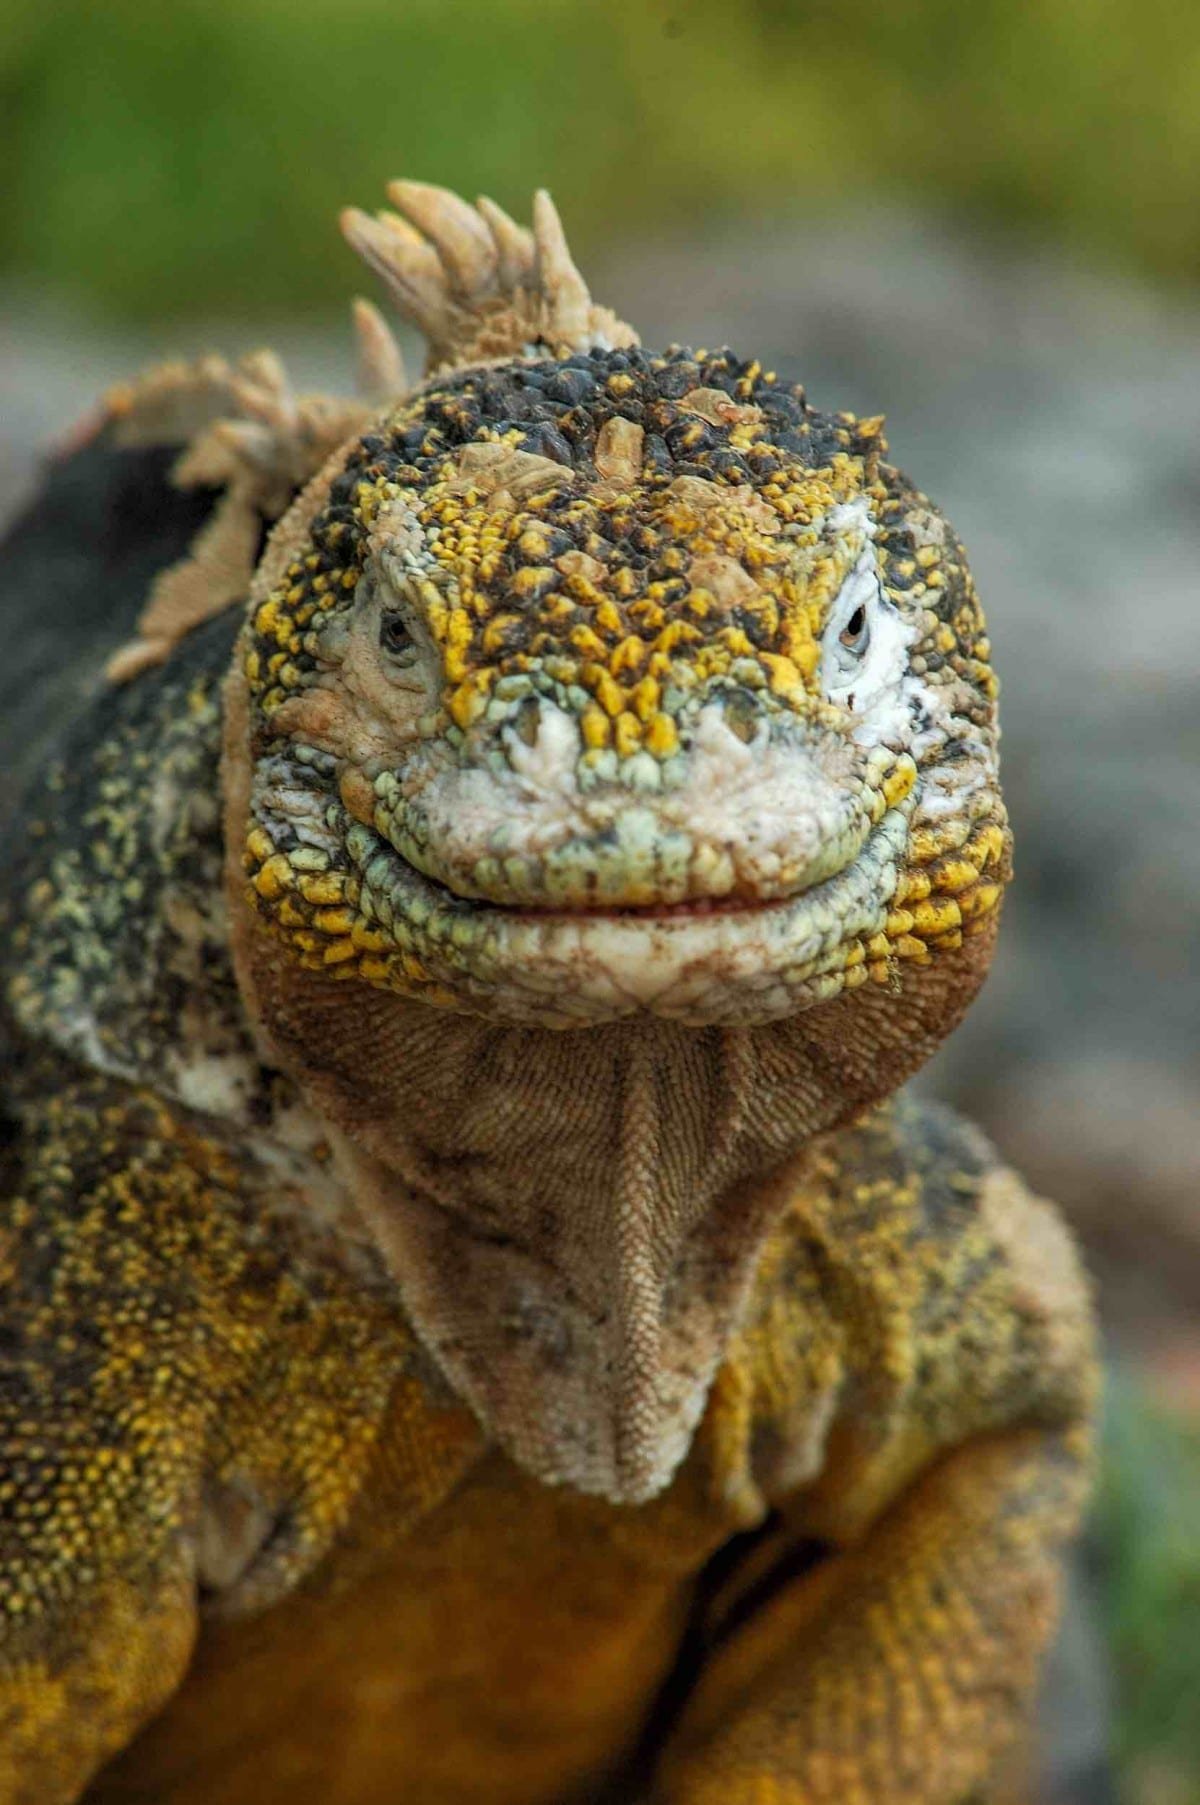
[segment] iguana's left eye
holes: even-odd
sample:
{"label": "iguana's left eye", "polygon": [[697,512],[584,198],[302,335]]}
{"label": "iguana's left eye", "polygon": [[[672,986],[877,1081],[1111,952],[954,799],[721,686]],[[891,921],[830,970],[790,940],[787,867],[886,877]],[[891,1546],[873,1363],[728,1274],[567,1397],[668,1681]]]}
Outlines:
{"label": "iguana's left eye", "polygon": [[867,546],[847,577],[832,604],[823,635],[823,662],[826,693],[831,700],[850,703],[849,691],[858,687],[867,665],[873,662],[873,632],[880,601],[879,583],[872,548]]}

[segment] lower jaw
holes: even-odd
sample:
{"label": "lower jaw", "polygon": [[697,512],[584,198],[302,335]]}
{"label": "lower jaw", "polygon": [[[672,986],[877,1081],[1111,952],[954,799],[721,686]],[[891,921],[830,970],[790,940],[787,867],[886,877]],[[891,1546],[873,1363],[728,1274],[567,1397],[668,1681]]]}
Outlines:
{"label": "lower jaw", "polygon": [[609,911],[559,912],[470,904],[418,873],[366,828],[352,840],[362,881],[360,910],[397,942],[397,954],[372,981],[451,1009],[518,1024],[567,1028],[641,1015],[692,1025],[750,1026],[775,1021],[813,1006],[868,978],[862,944],[883,929],[908,832],[910,798],[887,812],[849,867],[797,896],[767,903],[738,900]]}

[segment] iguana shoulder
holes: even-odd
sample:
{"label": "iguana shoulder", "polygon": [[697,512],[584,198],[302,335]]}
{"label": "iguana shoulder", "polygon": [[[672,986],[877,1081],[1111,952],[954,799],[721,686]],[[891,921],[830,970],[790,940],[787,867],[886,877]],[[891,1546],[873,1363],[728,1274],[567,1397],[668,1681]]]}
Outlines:
{"label": "iguana shoulder", "polygon": [[752,1468],[774,1504],[804,1490],[803,1518],[813,1533],[844,1541],[860,1533],[920,1470],[957,1443],[1018,1425],[1067,1426],[1085,1421],[1094,1403],[1096,1372],[1090,1290],[1072,1240],[1053,1206],[1035,1197],[977,1129],[943,1106],[901,1094],[821,1143],[765,1248],[746,1312],[720,1383],[742,1399],[746,1435],[753,1438]]}

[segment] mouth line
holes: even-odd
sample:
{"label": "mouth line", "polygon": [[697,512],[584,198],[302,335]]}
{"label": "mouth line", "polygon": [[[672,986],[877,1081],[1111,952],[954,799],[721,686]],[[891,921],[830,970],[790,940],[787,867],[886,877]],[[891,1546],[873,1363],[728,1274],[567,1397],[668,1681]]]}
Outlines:
{"label": "mouth line", "polygon": [[[395,862],[395,873],[402,887],[433,902],[434,908],[460,920],[471,919],[502,925],[583,928],[588,925],[680,923],[723,917],[784,915],[830,889],[854,870],[859,858],[887,822],[907,816],[905,804],[886,812],[851,858],[815,881],[777,895],[757,896],[735,891],[724,895],[691,897],[671,902],[628,903],[584,902],[573,904],[503,901],[459,892],[442,878],[414,864],[375,827],[368,830],[377,840],[375,854]],[[364,856],[355,861],[362,870],[371,860]]]}
{"label": "mouth line", "polygon": [[351,858],[365,878],[371,865],[387,882],[395,915],[407,916],[417,928],[437,941],[457,939],[454,924],[477,923],[481,931],[502,934],[545,930],[552,934],[661,929],[680,933],[742,919],[766,923],[796,921],[854,887],[855,876],[882,856],[896,858],[907,828],[911,797],[887,810],[853,859],[817,882],[786,895],[761,898],[741,894],[687,899],[680,902],[576,907],[521,905],[465,896],[413,865],[375,830],[356,823],[349,839],[362,838]]}
{"label": "mouth line", "polygon": [[854,859],[822,881],[786,896],[759,900],[742,894],[676,903],[565,910],[523,907],[462,896],[410,865],[378,832],[357,821],[344,825],[344,844],[362,883],[357,904],[375,933],[393,948],[405,980],[437,986],[442,1003],[507,1020],[566,1028],[646,1012],[683,1022],[749,1024],[774,1020],[825,1000],[842,988],[847,964],[860,966],[855,984],[867,975],[863,957],[850,962],[845,949],[883,931],[914,806],[910,795],[885,811]]}
{"label": "mouth line", "polygon": [[682,920],[722,915],[751,915],[793,902],[804,893],[801,889],[790,896],[764,898],[737,896],[691,898],[676,902],[621,905],[583,905],[573,908],[532,905],[516,906],[473,901],[477,907],[498,910],[515,918],[533,920],[547,923],[627,920],[644,922]]}

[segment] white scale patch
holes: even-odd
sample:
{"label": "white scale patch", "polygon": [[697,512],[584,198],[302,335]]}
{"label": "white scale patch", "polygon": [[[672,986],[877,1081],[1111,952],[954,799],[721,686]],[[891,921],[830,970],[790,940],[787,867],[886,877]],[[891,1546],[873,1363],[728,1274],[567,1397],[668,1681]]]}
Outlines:
{"label": "white scale patch", "polygon": [[[883,592],[872,542],[878,530],[862,498],[830,511],[826,525],[861,538],[861,551],[833,605],[822,638],[822,670],[827,698],[853,715],[852,737],[859,746],[906,750],[921,764],[952,738],[963,741],[965,756],[943,767],[934,764],[923,772],[914,819],[935,821],[958,811],[975,790],[991,786],[989,749],[952,709],[946,686],[934,685],[908,670],[911,649],[919,637],[919,624],[908,620]],[[859,654],[842,644],[840,636],[859,608],[864,610],[869,634],[865,651]],[[930,543],[934,534],[925,529],[920,542]]]}
{"label": "white scale patch", "polygon": [[547,702],[541,706],[535,743],[530,747],[510,728],[504,735],[511,767],[527,785],[532,796],[539,797],[572,796],[576,787],[576,770],[582,744],[578,724],[557,707]]}
{"label": "white scale patch", "polygon": [[[913,702],[921,699],[926,688],[907,675],[909,653],[920,632],[916,624],[906,621],[896,606],[883,593],[873,544],[878,529],[864,498],[831,509],[826,526],[858,544],[858,557],[830,610],[822,638],[822,671],[827,699],[856,716],[853,737],[858,745],[912,749]],[[868,638],[863,654],[842,645],[840,636],[861,607],[866,618]]]}

